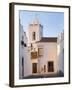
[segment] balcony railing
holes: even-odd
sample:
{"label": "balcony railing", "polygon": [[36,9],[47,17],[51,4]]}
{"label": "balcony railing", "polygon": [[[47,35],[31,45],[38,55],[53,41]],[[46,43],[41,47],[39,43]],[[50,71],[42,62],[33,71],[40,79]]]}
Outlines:
{"label": "balcony railing", "polygon": [[38,53],[36,52],[31,52],[31,59],[37,59],[38,57]]}

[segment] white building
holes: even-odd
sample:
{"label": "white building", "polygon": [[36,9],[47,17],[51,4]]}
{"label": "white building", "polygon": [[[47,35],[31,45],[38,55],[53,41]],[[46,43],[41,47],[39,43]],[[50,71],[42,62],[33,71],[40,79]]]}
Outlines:
{"label": "white building", "polygon": [[[43,27],[40,23],[38,19],[36,18],[33,22],[29,24],[28,29],[28,38],[27,40],[26,34],[23,30],[22,26],[20,24],[20,38],[19,38],[20,43],[19,47],[20,45],[20,56],[19,54],[20,58],[20,64],[19,68],[20,72],[19,74],[20,78],[21,78],[32,75],[41,75],[45,74],[48,75],[52,75],[56,74],[60,71],[64,72],[64,65],[63,61],[64,63],[64,57],[63,59],[64,53],[63,44],[64,40],[63,42],[64,38],[63,40],[63,33],[60,37],[56,38],[58,37],[43,37]],[[27,42],[28,40],[28,44]]]}
{"label": "white building", "polygon": [[57,73],[58,62],[57,59],[57,37],[43,37],[43,27],[40,23],[38,19],[36,19],[30,24],[29,25],[29,29],[28,27],[29,35],[29,42],[31,46],[30,54],[31,52],[31,56],[30,60],[31,58],[32,68],[32,74],[44,74],[42,73],[46,74],[44,73],[48,74]]}
{"label": "white building", "polygon": [[38,60],[39,72],[42,73],[52,74],[53,72],[53,74],[57,73],[57,66],[58,68],[57,64],[58,66],[57,61],[57,38],[53,37],[50,38],[50,37],[45,38],[44,36],[37,44],[38,44]]}
{"label": "white building", "polygon": [[64,32],[62,32],[59,36],[57,40],[57,51],[58,61],[59,71],[63,72],[64,74]]}
{"label": "white building", "polygon": [[[30,66],[32,66],[30,60],[30,56],[29,58],[30,55],[28,51],[27,43],[27,39],[26,34],[23,29],[23,25],[22,27],[21,23],[19,23],[19,78],[21,79],[25,76],[27,76],[32,73],[31,72],[32,67]],[[25,68],[26,68],[26,69],[25,70]]]}

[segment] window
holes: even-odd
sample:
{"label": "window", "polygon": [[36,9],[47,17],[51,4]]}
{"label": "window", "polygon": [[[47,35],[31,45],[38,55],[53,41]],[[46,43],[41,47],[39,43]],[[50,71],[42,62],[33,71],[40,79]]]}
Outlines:
{"label": "window", "polygon": [[33,48],[33,46],[31,42],[31,51]]}
{"label": "window", "polygon": [[21,41],[21,45],[23,46],[24,45],[24,41]]}
{"label": "window", "polygon": [[27,46],[25,42],[24,44],[24,37],[22,36],[21,44],[23,48],[23,46],[26,47]]}
{"label": "window", "polygon": [[43,56],[43,48],[38,48],[38,55],[39,57]]}
{"label": "window", "polygon": [[32,43],[31,42],[31,47],[33,47]]}
{"label": "window", "polygon": [[22,77],[24,77],[24,58],[22,56]]}
{"label": "window", "polygon": [[37,63],[33,63],[32,66],[32,73],[37,73]]}
{"label": "window", "polygon": [[49,61],[48,64],[48,72],[54,72],[54,62],[53,61]]}
{"label": "window", "polygon": [[24,42],[24,47],[26,47],[27,46]]}
{"label": "window", "polygon": [[21,44],[23,47],[24,43],[24,37],[22,36]]}
{"label": "window", "polygon": [[36,38],[36,33],[34,31],[32,36],[33,38],[34,41]]}

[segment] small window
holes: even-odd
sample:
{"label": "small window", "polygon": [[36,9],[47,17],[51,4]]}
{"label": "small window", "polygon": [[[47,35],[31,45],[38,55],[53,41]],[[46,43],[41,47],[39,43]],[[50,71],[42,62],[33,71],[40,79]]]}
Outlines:
{"label": "small window", "polygon": [[21,43],[22,47],[24,44],[24,37],[22,35]]}
{"label": "small window", "polygon": [[23,48],[23,46],[26,47],[27,46],[25,42],[24,44],[24,37],[22,36],[21,44]]}
{"label": "small window", "polygon": [[31,42],[31,47],[33,47],[32,43]]}
{"label": "small window", "polygon": [[24,45],[24,41],[21,41],[21,45],[23,46]]}
{"label": "small window", "polygon": [[41,56],[43,56],[43,48],[38,48],[38,54],[39,58]]}
{"label": "small window", "polygon": [[33,46],[31,42],[31,51],[33,48]]}
{"label": "small window", "polygon": [[34,31],[32,36],[33,40],[37,39],[36,38],[36,33]]}
{"label": "small window", "polygon": [[24,42],[24,47],[26,47],[27,46]]}

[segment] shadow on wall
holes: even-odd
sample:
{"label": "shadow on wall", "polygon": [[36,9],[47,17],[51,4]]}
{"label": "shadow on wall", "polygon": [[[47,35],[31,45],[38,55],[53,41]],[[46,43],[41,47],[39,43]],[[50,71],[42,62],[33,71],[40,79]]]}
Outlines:
{"label": "shadow on wall", "polygon": [[[64,50],[63,48],[58,56],[58,63],[59,69],[58,74],[59,72],[60,74],[61,75],[63,73],[64,74]],[[62,72],[61,74],[60,71],[61,72]]]}

